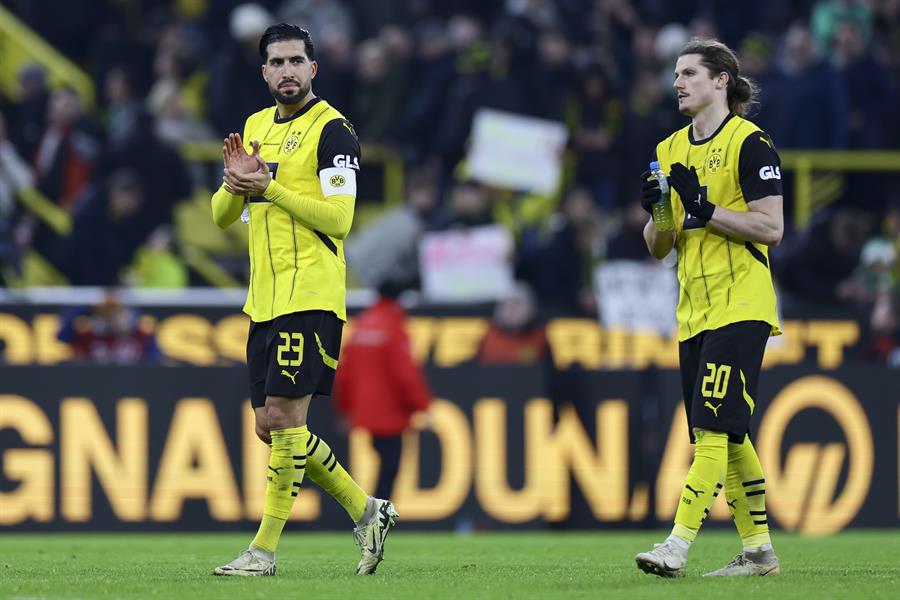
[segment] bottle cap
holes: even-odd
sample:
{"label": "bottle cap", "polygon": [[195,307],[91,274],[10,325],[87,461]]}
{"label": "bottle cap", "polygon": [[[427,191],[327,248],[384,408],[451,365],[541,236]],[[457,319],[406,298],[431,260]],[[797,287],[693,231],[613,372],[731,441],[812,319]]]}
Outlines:
{"label": "bottle cap", "polygon": [[660,163],[657,161],[653,161],[649,163],[649,168],[651,171],[658,170],[660,167]]}

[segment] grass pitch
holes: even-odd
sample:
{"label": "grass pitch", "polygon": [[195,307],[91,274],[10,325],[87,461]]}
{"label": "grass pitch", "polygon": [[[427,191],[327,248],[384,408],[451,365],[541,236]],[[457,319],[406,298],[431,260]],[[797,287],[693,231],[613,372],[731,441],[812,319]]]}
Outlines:
{"label": "grass pitch", "polygon": [[638,571],[632,557],[663,538],[663,532],[484,533],[469,535],[405,532],[401,530],[390,534],[385,560],[374,577],[354,576],[358,553],[350,534],[288,533],[279,547],[278,576],[267,578],[212,577],[212,567],[230,561],[252,536],[244,534],[0,534],[0,598],[263,598],[412,598],[429,600],[472,598],[692,598],[816,598],[897,598],[900,592],[900,531],[855,531],[818,540],[776,532],[774,538],[783,573],[780,577],[745,579],[701,579],[699,574],[723,566],[739,549],[738,537],[731,531],[704,531],[692,548],[687,578],[663,580]]}

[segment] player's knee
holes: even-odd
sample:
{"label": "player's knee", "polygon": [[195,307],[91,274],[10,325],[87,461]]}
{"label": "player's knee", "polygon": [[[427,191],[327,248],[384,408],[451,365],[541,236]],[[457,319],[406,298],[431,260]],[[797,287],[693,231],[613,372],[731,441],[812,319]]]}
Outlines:
{"label": "player's knee", "polygon": [[273,396],[268,396],[266,404],[267,424],[269,430],[278,429],[282,429],[301,426],[306,424],[306,419],[309,402],[311,397],[308,395],[302,398],[292,398]]}
{"label": "player's knee", "polygon": [[268,445],[271,444],[271,436],[269,430],[260,425],[258,421],[255,428],[256,435],[259,439]]}
{"label": "player's knee", "polygon": [[271,439],[269,423],[266,409],[264,407],[255,409],[255,433],[260,440],[267,444],[271,444]]}

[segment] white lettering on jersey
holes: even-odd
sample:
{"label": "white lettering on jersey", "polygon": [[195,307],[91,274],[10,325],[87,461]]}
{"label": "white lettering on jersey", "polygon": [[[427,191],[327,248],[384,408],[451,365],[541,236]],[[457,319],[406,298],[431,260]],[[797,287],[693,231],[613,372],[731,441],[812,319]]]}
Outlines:
{"label": "white lettering on jersey", "polygon": [[357,190],[356,173],[352,168],[345,167],[341,168],[334,167],[323,169],[319,174],[321,187],[324,197],[339,194],[347,194],[352,195],[355,199]]}
{"label": "white lettering on jersey", "polygon": [[779,179],[780,181],[781,177],[780,168],[776,166],[765,166],[760,169],[759,176],[762,180]]}
{"label": "white lettering on jersey", "polygon": [[359,164],[358,157],[353,156],[349,155],[335,155],[333,162],[334,167],[343,168],[349,168],[359,170]]}

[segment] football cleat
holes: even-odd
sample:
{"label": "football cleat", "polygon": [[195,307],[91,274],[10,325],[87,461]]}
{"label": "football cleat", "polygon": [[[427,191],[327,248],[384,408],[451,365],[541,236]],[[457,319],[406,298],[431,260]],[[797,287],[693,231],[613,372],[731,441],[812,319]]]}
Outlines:
{"label": "football cleat", "polygon": [[780,574],[780,564],[773,550],[745,551],[739,554],[727,565],[717,570],[704,574],[703,577],[738,576],[770,576]]}
{"label": "football cleat", "polygon": [[241,551],[237,558],[227,564],[215,568],[212,574],[222,576],[273,576],[277,573],[274,559],[271,560],[264,556],[256,549],[252,547],[245,550]]}
{"label": "football cleat", "polygon": [[390,501],[372,497],[368,499],[367,513],[369,507],[373,506],[372,516],[365,522],[354,529],[354,538],[361,552],[361,557],[356,570],[356,575],[375,574],[378,564],[383,560],[385,540],[390,529],[395,525],[399,515]]}
{"label": "football cleat", "polygon": [[683,577],[685,573],[685,568],[687,557],[687,550],[678,546],[673,542],[668,540],[660,544],[655,544],[653,550],[638,554],[635,558],[638,567],[646,573],[664,577]]}

